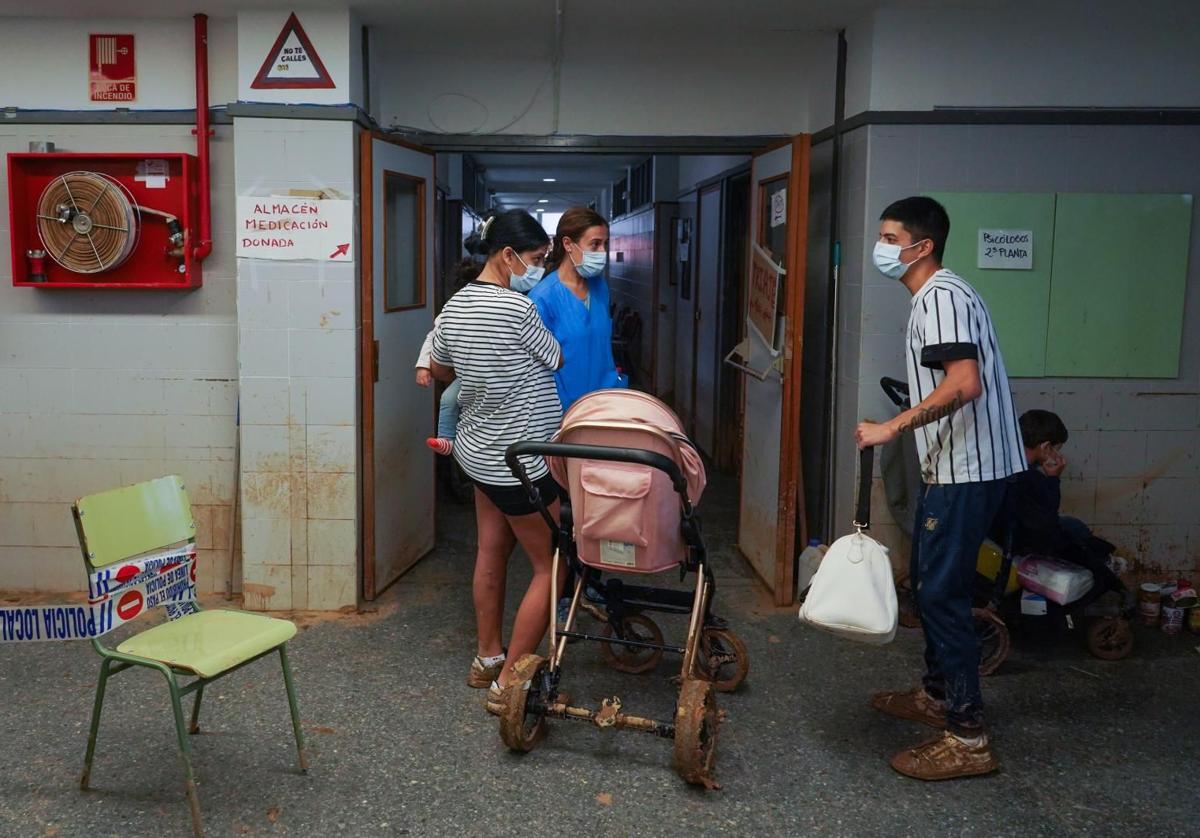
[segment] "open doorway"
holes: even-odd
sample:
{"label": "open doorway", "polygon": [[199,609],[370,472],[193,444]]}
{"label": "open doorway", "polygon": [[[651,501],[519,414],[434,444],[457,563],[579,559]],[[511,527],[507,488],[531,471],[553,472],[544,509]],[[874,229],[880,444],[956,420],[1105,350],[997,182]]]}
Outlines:
{"label": "open doorway", "polygon": [[[418,391],[411,378],[418,347],[440,307],[457,289],[463,241],[490,208],[522,208],[537,216],[552,236],[560,214],[571,206],[589,206],[610,220],[609,260],[605,274],[610,292],[614,358],[633,388],[656,395],[676,411],[713,472],[734,483],[744,506],[760,493],[744,488],[746,421],[762,423],[746,410],[746,377],[738,363],[726,363],[745,337],[754,201],[753,154],[658,153],[654,150],[532,152],[500,147],[465,150],[417,148],[377,134],[364,148],[363,172],[376,179],[370,202],[364,182],[364,243],[368,223],[385,238],[398,234],[380,227],[387,207],[374,193],[388,193],[379,159],[396,156],[394,147],[418,154],[430,173],[427,202],[431,218],[427,304],[410,309],[405,322],[375,303],[367,310],[366,275],[371,273],[376,295],[386,290],[389,262],[382,246],[369,250],[380,269],[364,271],[364,359],[379,366],[361,377],[363,388],[376,391],[370,404],[363,400],[363,417],[390,424],[388,435],[421,441],[433,426],[434,393]],[[371,599],[436,544],[431,538],[409,538],[403,550],[396,545],[394,511],[382,527],[380,499],[386,497],[432,535],[434,509],[394,496],[379,483],[389,474],[412,472],[427,490],[435,456],[410,445],[406,448],[363,433],[364,483],[369,475],[376,486],[363,492],[364,598]],[[773,564],[791,564],[794,544],[775,543],[772,530],[771,556],[746,556],[748,563],[773,590],[784,577]],[[381,453],[403,449],[403,466],[381,462]],[[774,449],[778,463],[781,414],[777,412]],[[785,511],[772,509],[769,516],[776,527]],[[379,405],[392,405],[393,414],[380,418]],[[404,393],[409,404],[406,413],[396,407]],[[397,558],[380,561],[387,551]]]}

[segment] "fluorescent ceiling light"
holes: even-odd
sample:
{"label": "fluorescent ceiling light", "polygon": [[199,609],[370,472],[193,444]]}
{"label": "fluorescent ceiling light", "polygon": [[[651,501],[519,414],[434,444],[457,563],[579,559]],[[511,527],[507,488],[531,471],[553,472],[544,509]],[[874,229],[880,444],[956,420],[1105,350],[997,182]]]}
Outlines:
{"label": "fluorescent ceiling light", "polygon": [[549,199],[543,199],[538,199],[538,203],[543,203],[541,204],[549,203]]}
{"label": "fluorescent ceiling light", "polygon": [[540,213],[544,213],[545,211],[545,210],[541,208],[537,208],[536,211],[536,212]]}
{"label": "fluorescent ceiling light", "polygon": [[544,177],[542,182],[546,182],[548,183],[552,182],[556,182],[556,178],[552,177]]}

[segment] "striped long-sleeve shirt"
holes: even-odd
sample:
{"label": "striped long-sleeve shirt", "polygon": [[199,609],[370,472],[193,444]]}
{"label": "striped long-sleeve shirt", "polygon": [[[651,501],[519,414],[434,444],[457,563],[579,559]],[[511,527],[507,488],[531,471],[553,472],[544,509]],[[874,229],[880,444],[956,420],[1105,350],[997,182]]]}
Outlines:
{"label": "striped long-sleeve shirt", "polygon": [[1004,478],[1027,469],[1024,450],[1010,388],[991,317],[984,302],[967,282],[946,268],[934,274],[912,299],[907,332],[907,373],[912,404],[923,401],[945,377],[943,362],[961,359],[976,359],[983,393],[951,415],[915,430],[924,483],[942,484],[981,482]]}
{"label": "striped long-sleeve shirt", "polygon": [[[542,323],[533,303],[526,296],[498,285],[475,281],[467,284],[446,303],[433,332],[432,359],[441,365],[453,367],[462,385],[458,401],[461,409],[453,455],[468,476],[485,484],[506,486],[520,483],[504,462],[506,447],[517,441],[546,442],[556,433],[562,417],[554,376],[562,355],[559,344]],[[523,460],[530,477],[536,480],[549,472],[543,458]]]}

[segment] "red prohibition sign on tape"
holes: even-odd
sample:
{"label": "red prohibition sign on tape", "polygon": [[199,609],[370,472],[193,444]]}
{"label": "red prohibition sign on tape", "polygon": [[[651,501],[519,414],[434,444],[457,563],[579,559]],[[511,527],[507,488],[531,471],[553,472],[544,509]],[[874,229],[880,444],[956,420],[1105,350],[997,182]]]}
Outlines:
{"label": "red prohibition sign on tape", "polygon": [[141,592],[136,590],[126,592],[119,600],[116,609],[118,617],[124,621],[130,620],[136,617],[142,609],[144,602],[144,598]]}
{"label": "red prohibition sign on tape", "polygon": [[196,564],[193,560],[189,568],[189,579],[193,586],[196,582]]}
{"label": "red prohibition sign on tape", "polygon": [[138,575],[139,571],[138,567],[134,565],[124,565],[116,572],[116,579],[118,583],[124,583]]}

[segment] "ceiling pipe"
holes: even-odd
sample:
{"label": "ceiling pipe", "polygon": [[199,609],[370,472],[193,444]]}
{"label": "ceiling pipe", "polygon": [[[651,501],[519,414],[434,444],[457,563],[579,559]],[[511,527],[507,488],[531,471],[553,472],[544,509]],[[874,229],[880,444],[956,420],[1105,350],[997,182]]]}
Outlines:
{"label": "ceiling pipe", "polygon": [[554,47],[552,60],[553,82],[553,106],[552,135],[557,135],[559,131],[560,115],[561,71],[564,6],[564,0],[556,0],[555,9],[555,24]]}
{"label": "ceiling pipe", "polygon": [[209,141],[212,131],[209,125],[207,30],[207,14],[195,14],[194,19],[195,35],[196,125],[192,132],[196,135],[199,185],[199,219],[198,240],[192,249],[192,258],[198,262],[204,259],[212,252],[210,162],[209,157]]}

